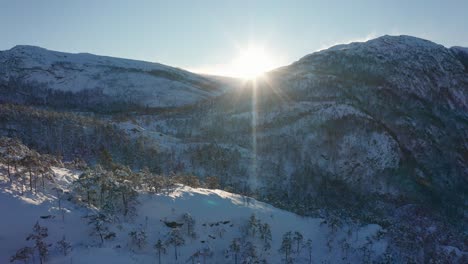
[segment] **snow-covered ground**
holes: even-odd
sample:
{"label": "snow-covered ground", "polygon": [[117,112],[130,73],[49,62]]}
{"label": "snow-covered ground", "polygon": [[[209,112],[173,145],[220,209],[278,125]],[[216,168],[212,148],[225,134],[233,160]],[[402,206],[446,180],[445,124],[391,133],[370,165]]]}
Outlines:
{"label": "snow-covered ground", "polygon": [[[206,259],[206,263],[235,263],[228,246],[234,238],[252,242],[256,246],[258,255],[266,259],[267,263],[283,263],[283,255],[277,250],[281,247],[282,235],[288,231],[298,231],[302,233],[305,241],[311,238],[313,263],[321,263],[325,261],[332,263],[344,262],[343,257],[348,254],[347,261],[362,259],[362,251],[365,246],[378,255],[382,254],[386,247],[386,241],[376,239],[381,228],[377,225],[360,226],[343,224],[336,228],[322,219],[299,216],[253,199],[219,190],[200,189],[180,185],[165,194],[139,193],[137,215],[133,220],[118,221],[109,225],[110,231],[115,232],[117,236],[112,240],[106,240],[101,247],[98,236],[90,236],[91,228],[87,223],[89,219],[83,218],[96,210],[68,201],[62,201],[62,207],[65,211],[64,221],[59,210],[57,196],[52,188],[59,187],[67,191],[77,174],[62,168],[53,168],[57,178],[55,183],[46,187],[45,193],[36,195],[27,192],[22,196],[15,185],[11,186],[5,178],[1,183],[0,202],[0,209],[3,213],[0,228],[0,263],[7,263],[16,250],[33,243],[25,239],[36,222],[49,229],[49,236],[44,240],[51,245],[47,263],[157,263],[157,253],[153,247],[159,238],[165,242],[171,229],[163,221],[182,222],[182,214],[189,213],[195,221],[196,238],[187,236],[182,228],[185,244],[178,249],[179,258],[175,260],[173,246],[167,244],[167,253],[162,255],[162,263],[190,263],[190,257],[199,250],[210,248],[214,255]],[[262,223],[267,223],[271,226],[272,236],[271,250],[263,251],[262,241],[258,238],[247,236],[243,231],[252,213]],[[129,233],[135,230],[142,230],[147,234],[146,245],[140,249],[131,243]],[[54,246],[64,235],[74,249],[65,257]],[[295,263],[308,263],[308,254],[306,249],[302,249],[300,254],[294,254]],[[41,218],[49,215],[53,217],[47,219]],[[238,259],[242,259],[242,249]],[[198,263],[204,263],[201,257]]]}
{"label": "snow-covered ground", "polygon": [[0,81],[6,81],[10,79],[17,79],[28,83],[32,83],[55,90],[74,92],[101,89],[105,95],[115,99],[127,101],[129,100],[142,106],[163,107],[179,106],[193,103],[222,93],[231,84],[224,84],[220,81],[215,80],[180,69],[171,67],[157,63],[93,55],[88,53],[80,53],[76,54],[53,51],[33,46],[17,46],[9,50],[0,52]]}

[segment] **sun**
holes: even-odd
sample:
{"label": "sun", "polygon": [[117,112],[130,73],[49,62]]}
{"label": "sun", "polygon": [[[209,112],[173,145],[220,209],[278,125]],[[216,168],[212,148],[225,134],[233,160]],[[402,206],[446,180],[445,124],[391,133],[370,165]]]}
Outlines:
{"label": "sun", "polygon": [[261,46],[251,45],[249,47],[240,51],[238,57],[233,60],[231,70],[232,68],[232,75],[245,79],[254,79],[260,76],[264,73],[274,68],[275,64],[273,58],[265,48]]}

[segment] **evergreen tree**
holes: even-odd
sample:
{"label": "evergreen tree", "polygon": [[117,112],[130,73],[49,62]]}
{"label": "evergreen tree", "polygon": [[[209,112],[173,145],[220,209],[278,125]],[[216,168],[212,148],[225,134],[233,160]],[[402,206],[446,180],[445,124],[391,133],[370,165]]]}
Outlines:
{"label": "evergreen tree", "polygon": [[308,262],[310,264],[312,263],[312,240],[310,239],[308,239],[305,244],[305,247],[307,251],[309,259]]}
{"label": "evergreen tree", "polygon": [[104,242],[104,238],[111,234],[106,224],[110,222],[110,221],[107,216],[101,213],[98,214],[89,216],[87,217],[91,220],[89,220],[88,224],[92,226],[91,236],[92,235],[94,235],[99,237],[101,242],[101,246]]}
{"label": "evergreen tree", "polygon": [[230,245],[229,248],[232,253],[234,256],[235,264],[239,263],[238,262],[238,255],[240,251],[241,247],[239,240],[239,239],[236,238],[232,240]]}
{"label": "evergreen tree", "polygon": [[64,235],[62,239],[63,240],[61,240],[57,242],[57,249],[63,253],[65,257],[68,253],[71,249],[72,248],[70,243],[67,241],[66,240]]}
{"label": "evergreen tree", "polygon": [[259,232],[260,238],[263,242],[264,247],[264,251],[268,251],[271,247],[271,243],[272,237],[271,230],[269,224],[267,223],[261,224],[260,222],[259,227]]}
{"label": "evergreen tree", "polygon": [[159,238],[157,242],[154,246],[154,247],[157,251],[158,255],[158,263],[161,264],[161,254],[165,254],[166,252],[166,248],[165,246]]}
{"label": "evergreen tree", "polygon": [[135,212],[135,208],[137,201],[136,199],[138,194],[135,190],[131,178],[132,171],[128,167],[120,168],[113,171],[117,181],[117,190],[121,197],[121,201],[122,205],[123,213],[124,216],[133,216]]}
{"label": "evergreen tree", "polygon": [[88,206],[94,205],[94,196],[96,192],[96,185],[97,187],[95,173],[92,169],[89,169],[81,174],[78,179],[74,182],[76,191],[78,191],[78,193],[84,193]]}
{"label": "evergreen tree", "polygon": [[303,242],[303,236],[299,231],[295,231],[294,234],[293,238],[292,238],[296,245],[296,253],[299,254],[300,252],[301,247]]}
{"label": "evergreen tree", "polygon": [[112,169],[114,164],[113,161],[112,157],[110,153],[106,148],[102,147],[101,146],[100,154],[99,152],[98,162],[103,168],[111,170]]}
{"label": "evergreen tree", "polygon": [[187,235],[191,237],[195,237],[195,235],[196,235],[194,231],[195,221],[192,216],[188,213],[186,213],[183,215],[183,219],[185,226],[186,224],[187,230]]}
{"label": "evergreen tree", "polygon": [[178,257],[177,248],[180,246],[185,244],[185,241],[183,237],[179,228],[175,228],[171,230],[167,243],[172,245],[174,246],[175,258],[177,261]]}
{"label": "evergreen tree", "polygon": [[244,245],[243,254],[243,258],[242,263],[245,264],[253,264],[258,263],[258,257],[255,245],[254,244],[250,242],[246,242]]}
{"label": "evergreen tree", "polygon": [[286,263],[290,263],[291,261],[290,257],[292,249],[292,234],[290,230],[283,235],[281,246],[279,250],[280,252],[285,254],[285,261]]}
{"label": "evergreen tree", "polygon": [[132,244],[137,246],[140,250],[141,249],[146,245],[146,241],[147,237],[145,231],[140,229],[141,230],[135,230],[129,233],[129,235],[131,239]]}
{"label": "evergreen tree", "polygon": [[250,236],[255,237],[258,225],[258,221],[255,215],[256,214],[252,214],[249,218],[247,225],[247,232]]}
{"label": "evergreen tree", "polygon": [[28,242],[30,240],[34,240],[35,242],[35,249],[37,249],[39,256],[40,262],[41,264],[46,260],[48,253],[48,249],[49,245],[43,240],[48,236],[48,229],[45,227],[40,226],[38,222],[37,221],[33,228],[33,233],[28,236],[27,238]]}

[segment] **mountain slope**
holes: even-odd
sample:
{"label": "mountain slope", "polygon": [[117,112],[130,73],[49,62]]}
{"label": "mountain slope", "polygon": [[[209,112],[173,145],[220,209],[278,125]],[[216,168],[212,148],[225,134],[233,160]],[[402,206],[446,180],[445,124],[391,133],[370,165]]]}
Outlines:
{"label": "mountain slope", "polygon": [[[16,97],[10,97],[19,101],[28,99],[24,94],[37,97],[36,100],[49,101],[53,102],[64,98],[58,98],[57,92],[76,94],[68,100],[74,101],[81,100],[80,104],[96,106],[109,101],[136,105],[146,107],[170,107],[191,104],[222,93],[225,88],[221,83],[183,70],[166,66],[160,64],[101,56],[83,53],[75,54],[52,51],[32,46],[17,46],[9,50],[0,52],[0,82],[6,87],[12,87],[16,92]],[[23,98],[19,94],[25,85],[31,88],[23,92]]]}
{"label": "mountain slope", "polygon": [[[224,175],[227,182],[237,181],[240,174],[245,176],[245,180],[255,179],[261,188],[268,187],[280,189],[285,185],[300,188],[300,192],[288,191],[299,196],[317,191],[317,184],[324,179],[337,179],[361,193],[380,193],[437,199],[452,199],[462,204],[467,168],[468,75],[463,65],[450,50],[431,42],[407,36],[386,36],[367,42],[339,46],[309,55],[295,63],[267,74],[266,81],[258,80],[255,89],[252,85],[212,100],[211,104],[152,119],[147,117],[137,124],[147,130],[153,130],[180,138],[177,153],[187,169],[200,174]],[[221,166],[217,169],[212,169],[224,161],[234,161]],[[250,166],[255,158],[256,168]]]}
{"label": "mountain slope", "polygon": [[[47,263],[99,263],[103,262],[122,263],[154,263],[157,254],[153,246],[158,239],[166,241],[171,230],[164,222],[176,221],[181,223],[183,214],[188,213],[196,220],[194,230],[196,237],[184,236],[185,242],[178,250],[178,261],[174,257],[174,249],[167,245],[167,253],[162,255],[162,263],[182,263],[191,262],[190,257],[199,250],[209,249],[211,253],[202,263],[235,263],[228,246],[233,239],[248,239],[243,232],[250,216],[254,214],[259,223],[268,223],[272,233],[271,249],[264,251],[261,247],[262,243],[260,239],[253,239],[258,256],[266,259],[267,263],[278,263],[282,257],[278,250],[281,246],[281,236],[288,231],[300,231],[306,240],[312,238],[312,253],[314,261],[342,262],[345,256],[340,247],[345,243],[349,244],[345,258],[350,261],[362,258],[362,248],[368,248],[372,259],[384,254],[387,242],[377,237],[382,228],[377,225],[357,226],[351,223],[342,224],[338,227],[328,225],[324,219],[301,217],[247,197],[233,194],[223,191],[178,186],[166,194],[157,194],[139,193],[136,215],[131,221],[122,220],[109,224],[109,229],[115,233],[115,237],[101,245],[98,237],[92,235],[92,227],[87,224],[87,216],[94,213],[96,209],[84,207],[70,200],[61,200],[61,207],[65,210],[63,220],[58,205],[58,197],[53,188],[58,188],[72,193],[72,184],[78,177],[77,173],[57,166],[54,170],[55,176],[55,183],[46,187],[46,190],[35,194],[29,193],[20,196],[18,185],[6,186],[4,181],[0,190],[0,210],[10,212],[3,217],[0,227],[0,259],[5,263],[18,249],[31,243],[25,239],[32,230],[33,225],[37,222],[48,229],[47,243],[54,244],[64,236],[71,243],[72,252],[64,257],[54,246],[50,247]],[[136,247],[129,236],[130,231],[142,230],[146,233],[145,245],[141,248]],[[305,247],[301,253],[294,257],[296,263],[307,263],[308,255]],[[203,257],[196,257],[194,261],[202,261]],[[239,260],[247,257],[239,254]],[[185,225],[182,230],[185,234]]]}

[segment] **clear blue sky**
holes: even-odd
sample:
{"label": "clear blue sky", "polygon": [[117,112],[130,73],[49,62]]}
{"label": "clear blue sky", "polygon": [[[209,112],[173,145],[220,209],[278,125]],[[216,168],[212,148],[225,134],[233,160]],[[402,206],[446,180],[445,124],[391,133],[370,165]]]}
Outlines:
{"label": "clear blue sky", "polygon": [[213,0],[159,1],[81,0],[77,1],[59,0],[0,0],[0,50],[5,50],[19,44],[35,45],[54,50],[73,52],[84,52],[158,62],[188,69],[208,69],[222,65],[232,60],[238,47],[244,47],[250,43],[259,43],[268,48],[270,54],[274,54],[276,64],[288,64],[307,54],[334,44],[366,39],[386,34],[408,34],[428,39],[447,46],[459,45],[468,46],[468,1],[397,0],[385,1],[374,0],[336,1],[331,0],[321,1],[308,0],[298,1],[241,1]]}

